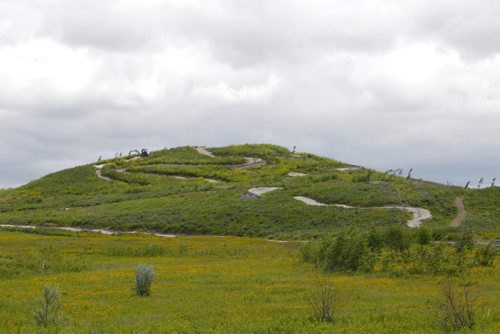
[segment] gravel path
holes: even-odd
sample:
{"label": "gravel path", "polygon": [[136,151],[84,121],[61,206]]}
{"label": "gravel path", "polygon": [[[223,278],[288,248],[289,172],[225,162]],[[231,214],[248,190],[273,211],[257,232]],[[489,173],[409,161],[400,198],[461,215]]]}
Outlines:
{"label": "gravel path", "polygon": [[216,157],[206,148],[204,147],[197,147],[195,148],[197,152],[203,155],[208,156],[214,158]]}
{"label": "gravel path", "polygon": [[406,206],[398,205],[391,205],[376,207],[358,207],[341,204],[326,204],[318,202],[315,200],[307,197],[301,196],[296,196],[293,198],[308,205],[315,206],[323,206],[321,207],[329,206],[333,206],[342,208],[347,209],[397,209],[408,212],[412,213],[413,215],[412,219],[407,221],[406,225],[411,228],[415,228],[420,226],[423,222],[423,220],[431,219],[432,217],[430,211],[426,209]]}
{"label": "gravel path", "polygon": [[[244,157],[245,161],[245,163],[237,165],[231,167],[241,169],[246,168],[250,168],[259,167],[264,165],[268,162],[260,158],[252,157]],[[206,148],[204,147],[195,147],[196,151],[201,154],[207,156],[214,158],[216,157],[215,155]]]}
{"label": "gravel path", "polygon": [[112,181],[112,179],[108,177],[102,175],[102,169],[105,165],[106,164],[95,165],[96,172],[96,176],[101,179],[108,181]]}
{"label": "gravel path", "polygon": [[291,177],[297,177],[306,176],[307,174],[296,172],[291,172],[287,174],[286,175],[286,176]]}
{"label": "gravel path", "polygon": [[283,189],[280,187],[258,187],[256,188],[252,188],[247,191],[244,195],[242,195],[241,199],[245,200],[256,199],[262,197],[263,194],[274,191],[279,189]]}
{"label": "gravel path", "polygon": [[459,227],[466,216],[466,212],[463,199],[462,197],[457,197],[454,202],[455,205],[457,209],[457,213],[456,215],[449,225],[451,227]]}
{"label": "gravel path", "polygon": [[44,228],[52,230],[59,230],[73,232],[83,232],[98,233],[106,235],[129,234],[139,234],[137,233],[148,235],[152,235],[164,238],[172,238],[177,236],[174,234],[167,234],[150,232],[134,231],[121,231],[106,229],[98,229],[78,227],[67,227],[63,226],[59,227],[46,227],[40,226],[22,225],[0,224],[0,227],[20,228],[25,229],[37,229]]}
{"label": "gravel path", "polygon": [[243,169],[248,168],[253,168],[262,166],[266,164],[267,162],[264,160],[260,158],[250,157],[244,157],[244,158],[246,162],[245,163],[233,166],[233,168]]}

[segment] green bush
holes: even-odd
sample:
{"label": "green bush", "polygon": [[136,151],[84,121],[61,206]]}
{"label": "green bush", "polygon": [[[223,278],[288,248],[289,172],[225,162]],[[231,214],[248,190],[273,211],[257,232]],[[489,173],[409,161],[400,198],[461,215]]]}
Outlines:
{"label": "green bush", "polygon": [[374,263],[372,253],[363,235],[353,231],[348,232],[340,232],[337,236],[328,238],[318,241],[313,241],[301,249],[302,258],[306,261],[315,263],[323,268],[326,272],[339,271],[372,271]]}
{"label": "green bush", "polygon": [[387,247],[395,250],[402,251],[408,249],[410,243],[408,238],[400,226],[394,226],[387,229],[384,234],[384,242]]}
{"label": "green bush", "polygon": [[417,243],[421,245],[425,245],[429,243],[431,240],[431,235],[428,230],[424,227],[419,227],[416,234],[416,239]]}
{"label": "green bush", "polygon": [[379,250],[384,247],[384,239],[382,234],[377,229],[373,228],[371,228],[367,236],[367,241],[368,247],[372,250]]}
{"label": "green bush", "polygon": [[136,294],[139,296],[149,296],[151,292],[151,284],[153,283],[155,276],[155,272],[152,266],[145,265],[138,265],[136,268],[136,274],[135,278],[136,288]]}
{"label": "green bush", "polygon": [[480,266],[492,266],[495,258],[496,256],[497,251],[490,243],[490,244],[489,244],[485,246],[481,246],[476,250],[475,255],[475,263]]}
{"label": "green bush", "polygon": [[[308,243],[301,250],[301,257],[303,261],[313,263],[322,268],[327,272],[337,271],[352,272],[371,272],[375,270],[387,273],[393,276],[424,275],[445,275],[456,276],[467,272],[474,264],[470,252],[456,252],[454,248],[443,243],[423,244],[410,244],[410,240],[406,234],[397,228],[393,228],[389,231],[379,232],[375,228],[366,233],[355,231],[343,232],[334,237],[328,237]],[[490,252],[482,251],[475,256],[480,259],[490,257]],[[480,263],[489,263],[484,260]]]}

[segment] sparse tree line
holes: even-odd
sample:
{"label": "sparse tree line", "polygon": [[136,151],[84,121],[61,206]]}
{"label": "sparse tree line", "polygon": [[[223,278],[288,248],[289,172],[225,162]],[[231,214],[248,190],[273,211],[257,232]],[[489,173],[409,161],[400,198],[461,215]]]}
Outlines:
{"label": "sparse tree line", "polygon": [[[477,188],[479,189],[484,185],[485,181],[485,180],[482,176],[478,182]],[[495,187],[496,183],[496,177],[492,178],[490,185],[491,188]],[[465,187],[463,188],[468,189],[471,183],[471,181],[468,181],[465,186]]]}
{"label": "sparse tree line", "polygon": [[[385,171],[383,175],[389,175],[403,177],[404,171],[405,170],[401,168],[397,168],[395,169],[390,169]],[[363,182],[368,182],[370,181],[370,177],[372,173],[370,169],[369,168],[367,175],[363,176],[356,180],[354,181]],[[483,187],[485,183],[485,178],[481,177],[478,182],[477,187],[479,189]],[[407,179],[409,180],[413,178],[412,177],[413,168],[409,168],[406,178]],[[489,187],[495,187],[496,185],[496,177],[493,177],[489,183]],[[467,181],[464,187],[466,189],[470,188],[471,182],[472,181]],[[449,186],[451,185],[448,181],[447,184]]]}

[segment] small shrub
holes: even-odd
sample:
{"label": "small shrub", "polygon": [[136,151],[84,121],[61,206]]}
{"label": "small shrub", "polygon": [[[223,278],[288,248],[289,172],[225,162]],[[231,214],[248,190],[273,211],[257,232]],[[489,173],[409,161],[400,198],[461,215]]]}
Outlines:
{"label": "small shrub", "polygon": [[476,322],[475,318],[479,305],[479,290],[477,284],[467,280],[465,280],[459,283],[455,280],[450,278],[441,285],[441,293],[442,299],[439,310],[439,317],[443,326],[447,329],[453,329],[458,330],[466,328],[472,329]]}
{"label": "small shrub", "polygon": [[352,233],[341,233],[323,250],[324,260],[324,265],[326,272],[338,270],[345,271],[371,271],[370,259],[371,253],[362,235],[350,232]]}
{"label": "small shrub", "polygon": [[456,240],[455,247],[457,252],[462,252],[466,250],[471,249],[474,247],[474,237],[471,228],[467,228],[462,234],[457,241]]}
{"label": "small shrub", "polygon": [[312,283],[312,293],[309,299],[309,302],[313,311],[314,318],[323,322],[333,322],[337,313],[338,313],[340,305],[340,293],[332,277],[322,276],[317,272]]}
{"label": "small shrub", "polygon": [[431,240],[431,236],[429,232],[426,228],[422,227],[420,227],[417,231],[416,235],[416,239],[417,243],[421,245],[425,245],[429,243]]}
{"label": "small shrub", "polygon": [[491,267],[493,264],[497,252],[495,248],[490,244],[478,248],[475,253],[475,263],[480,266],[487,266]]}
{"label": "small shrub", "polygon": [[384,234],[384,241],[386,246],[391,249],[401,251],[408,249],[410,244],[408,239],[400,226],[395,226],[387,229]]}
{"label": "small shrub", "polygon": [[138,265],[136,268],[135,282],[136,284],[136,294],[139,296],[149,296],[151,292],[151,284],[153,283],[155,276],[155,272],[152,266],[144,265]]}
{"label": "small shrub", "polygon": [[43,297],[40,301],[40,305],[39,309],[35,312],[34,317],[37,324],[46,327],[50,325],[56,325],[59,321],[59,311],[61,306],[60,299],[60,292],[57,286],[53,286],[45,285],[43,291]]}
{"label": "small shrub", "polygon": [[378,250],[384,247],[384,240],[383,236],[379,231],[374,228],[371,228],[367,236],[367,243],[368,247],[372,250]]}

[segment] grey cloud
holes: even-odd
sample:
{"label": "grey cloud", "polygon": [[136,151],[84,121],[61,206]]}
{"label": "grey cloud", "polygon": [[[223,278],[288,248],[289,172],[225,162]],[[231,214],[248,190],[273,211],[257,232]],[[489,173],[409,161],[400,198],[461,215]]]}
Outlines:
{"label": "grey cloud", "polygon": [[180,145],[224,145],[249,142],[272,142],[383,170],[396,167],[415,168],[415,176],[459,184],[470,179],[499,176],[500,158],[496,153],[500,144],[498,131],[499,115],[500,58],[496,55],[498,43],[485,31],[496,31],[499,25],[494,20],[498,9],[491,0],[450,2],[418,1],[381,2],[364,0],[342,1],[189,1],[148,1],[143,5],[128,1],[38,1],[20,0],[0,3],[0,143],[5,152],[0,157],[0,187],[16,186],[52,171],[94,161],[100,155],[108,157],[137,147],[155,149]]}

